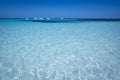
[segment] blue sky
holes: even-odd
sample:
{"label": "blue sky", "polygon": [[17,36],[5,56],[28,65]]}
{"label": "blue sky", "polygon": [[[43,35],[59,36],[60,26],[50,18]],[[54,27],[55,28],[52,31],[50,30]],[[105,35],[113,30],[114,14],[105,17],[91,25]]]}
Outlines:
{"label": "blue sky", "polygon": [[0,0],[0,18],[17,18],[34,17],[67,17],[74,18],[72,17],[79,18],[120,18],[120,1],[118,0]]}

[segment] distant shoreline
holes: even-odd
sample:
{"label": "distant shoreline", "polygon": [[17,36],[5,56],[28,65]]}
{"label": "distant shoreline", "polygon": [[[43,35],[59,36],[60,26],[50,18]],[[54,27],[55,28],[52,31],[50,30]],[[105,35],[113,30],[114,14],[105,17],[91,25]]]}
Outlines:
{"label": "distant shoreline", "polygon": [[106,18],[108,19],[104,18],[92,18],[94,19],[90,18],[92,19],[88,18],[0,18],[0,20],[12,20],[25,21],[37,22],[50,23],[61,23],[59,22],[63,23],[62,22],[68,23],[66,22],[74,22],[87,21],[99,21],[112,22],[110,21],[115,22],[113,21],[117,22],[115,21],[120,21],[120,19],[116,19],[108,18],[110,19]]}

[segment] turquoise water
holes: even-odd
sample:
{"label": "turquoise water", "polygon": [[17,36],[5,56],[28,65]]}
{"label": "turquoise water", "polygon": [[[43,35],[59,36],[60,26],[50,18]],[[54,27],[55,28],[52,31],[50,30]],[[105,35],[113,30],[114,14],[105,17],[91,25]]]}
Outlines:
{"label": "turquoise water", "polygon": [[0,80],[120,80],[120,21],[81,21],[73,21],[63,22],[65,21],[59,22],[42,22],[28,21],[21,19],[0,19]]}

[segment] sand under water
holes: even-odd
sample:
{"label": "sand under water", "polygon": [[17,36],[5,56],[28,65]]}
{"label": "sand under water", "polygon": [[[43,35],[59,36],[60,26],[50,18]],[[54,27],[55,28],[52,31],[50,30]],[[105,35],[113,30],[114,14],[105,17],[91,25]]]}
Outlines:
{"label": "sand under water", "polygon": [[50,23],[46,22],[46,23],[30,21],[21,20],[17,19],[1,19],[0,22],[0,80],[120,80],[120,21],[87,21],[71,22],[63,23],[65,22]]}

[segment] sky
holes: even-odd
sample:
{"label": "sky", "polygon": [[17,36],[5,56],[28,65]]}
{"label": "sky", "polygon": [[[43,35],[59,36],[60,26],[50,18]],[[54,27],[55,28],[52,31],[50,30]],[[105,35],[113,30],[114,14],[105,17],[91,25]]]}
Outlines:
{"label": "sky", "polygon": [[0,18],[23,18],[30,17],[28,18],[39,17],[58,17],[75,18],[113,18],[117,19],[116,18],[120,19],[120,1],[118,0],[0,0]]}

